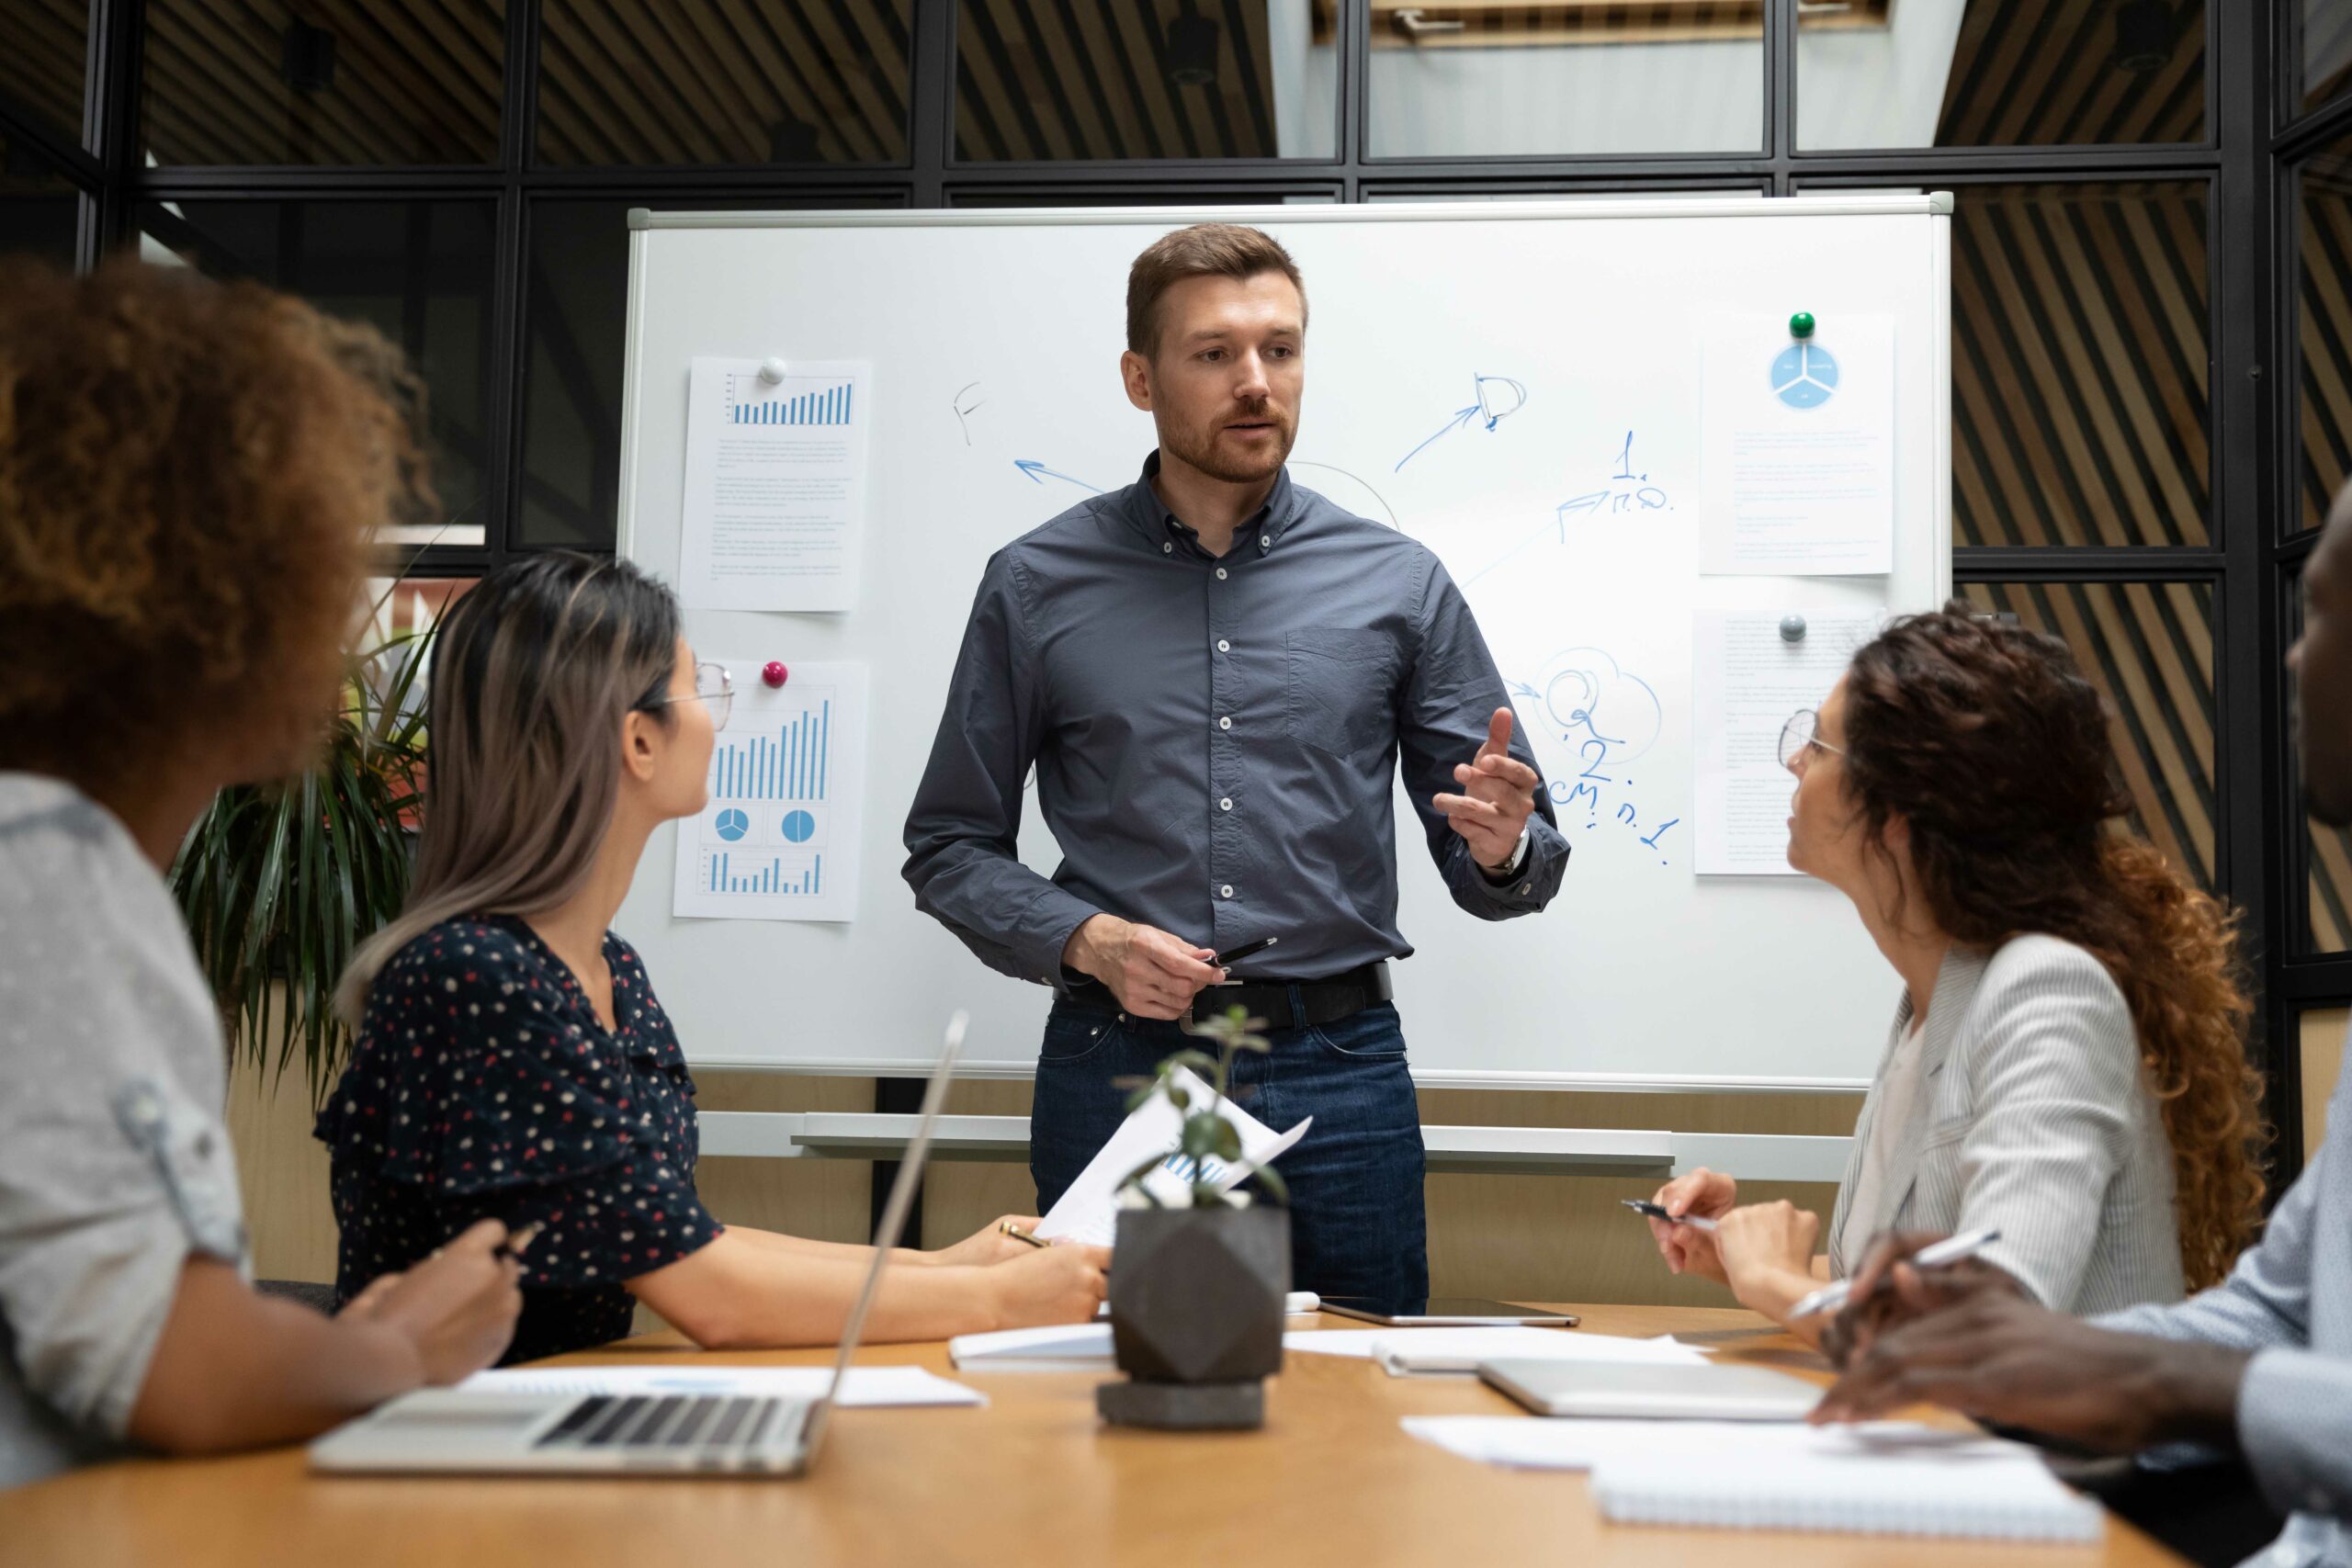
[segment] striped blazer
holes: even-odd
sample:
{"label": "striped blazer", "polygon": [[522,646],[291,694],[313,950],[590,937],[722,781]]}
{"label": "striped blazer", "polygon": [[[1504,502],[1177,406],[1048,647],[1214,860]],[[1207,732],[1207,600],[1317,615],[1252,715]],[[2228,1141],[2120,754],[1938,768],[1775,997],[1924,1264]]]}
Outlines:
{"label": "striped blazer", "polygon": [[[2018,936],[1989,953],[1953,946],[1941,964],[1920,1042],[1919,1085],[1905,1125],[1883,1124],[1879,1114],[1885,1065],[1866,1097],[1829,1234],[1831,1273],[1841,1278],[1861,1260],[1845,1248],[1849,1206],[1866,1148],[1888,1139],[1893,1152],[1873,1215],[1859,1216],[1858,1238],[1891,1228],[1950,1233],[1992,1225],[2003,1234],[1984,1255],[2052,1309],[2084,1314],[2182,1298],[2185,1287],[2176,1212],[2173,1156],[2125,998],[2103,965],[2086,951],[2053,936]],[[1905,994],[1888,1040],[1889,1057],[1909,1026],[1913,1003]]]}

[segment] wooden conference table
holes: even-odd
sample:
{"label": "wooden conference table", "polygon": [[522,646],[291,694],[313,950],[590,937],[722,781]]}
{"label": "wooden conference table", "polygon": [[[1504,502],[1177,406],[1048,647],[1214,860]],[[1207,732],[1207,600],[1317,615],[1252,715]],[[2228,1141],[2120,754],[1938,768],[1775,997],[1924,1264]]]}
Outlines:
{"label": "wooden conference table", "polygon": [[[1669,1530],[1602,1522],[1578,1474],[1504,1471],[1453,1456],[1404,1435],[1397,1419],[1408,1414],[1514,1413],[1517,1407],[1471,1381],[1393,1379],[1366,1360],[1295,1354],[1270,1386],[1268,1426],[1259,1433],[1180,1436],[1105,1428],[1095,1416],[1090,1374],[956,1374],[942,1344],[871,1348],[860,1364],[924,1366],[984,1390],[989,1408],[853,1409],[839,1416],[811,1476],[798,1481],[322,1479],[309,1475],[299,1449],[215,1461],[123,1461],[0,1495],[0,1565],[220,1564],[243,1568],[360,1568],[378,1563],[620,1564],[797,1568],[838,1564],[1739,1564],[1744,1568],[1903,1564],[1906,1568],[2141,1568],[2181,1561],[2113,1518],[2101,1546],[2062,1549],[1838,1536]],[[1823,1362],[1757,1316],[1735,1310],[1576,1306],[1591,1332],[1645,1336],[1670,1332],[1717,1346],[1722,1356],[1828,1377]],[[562,1360],[576,1363],[690,1355],[677,1336],[660,1333]],[[700,1358],[749,1364],[820,1364],[828,1354],[804,1351]],[[1316,1328],[1363,1327],[1326,1315]]]}

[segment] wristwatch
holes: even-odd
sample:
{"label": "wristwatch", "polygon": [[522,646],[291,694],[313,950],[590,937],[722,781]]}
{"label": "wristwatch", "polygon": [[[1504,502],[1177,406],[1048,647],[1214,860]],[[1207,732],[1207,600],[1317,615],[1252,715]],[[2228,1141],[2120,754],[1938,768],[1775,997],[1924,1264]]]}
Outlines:
{"label": "wristwatch", "polygon": [[1480,867],[1482,874],[1492,882],[1499,884],[1518,875],[1527,857],[1532,839],[1532,820],[1523,827],[1511,856],[1503,866],[1497,868]]}

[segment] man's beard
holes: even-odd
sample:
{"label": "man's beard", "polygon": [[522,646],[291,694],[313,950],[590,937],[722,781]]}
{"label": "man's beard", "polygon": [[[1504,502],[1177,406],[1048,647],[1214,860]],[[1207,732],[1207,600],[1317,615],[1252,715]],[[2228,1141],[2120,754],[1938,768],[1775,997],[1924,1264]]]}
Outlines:
{"label": "man's beard", "polygon": [[1228,452],[1221,448],[1217,438],[1224,426],[1215,426],[1198,438],[1190,435],[1165,442],[1174,456],[1209,477],[1227,483],[1250,483],[1268,478],[1281,468],[1295,443],[1295,425],[1270,404],[1263,411],[1253,411],[1248,417],[1263,418],[1275,427],[1275,442],[1261,453]]}

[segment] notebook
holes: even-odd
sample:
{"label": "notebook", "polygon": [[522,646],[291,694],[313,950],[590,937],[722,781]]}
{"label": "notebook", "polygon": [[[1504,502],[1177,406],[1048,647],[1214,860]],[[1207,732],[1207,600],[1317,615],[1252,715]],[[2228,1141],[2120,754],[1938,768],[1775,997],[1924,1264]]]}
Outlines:
{"label": "notebook", "polygon": [[2103,1516],[2097,1503],[2064,1487],[2030,1450],[1920,1458],[1881,1455],[1750,1454],[1730,1463],[1694,1462],[1691,1457],[1653,1453],[1601,1458],[1590,1472],[1591,1494],[1603,1517],[1614,1522],[1744,1529],[1780,1529],[2046,1542],[2096,1542],[2103,1533]]}

